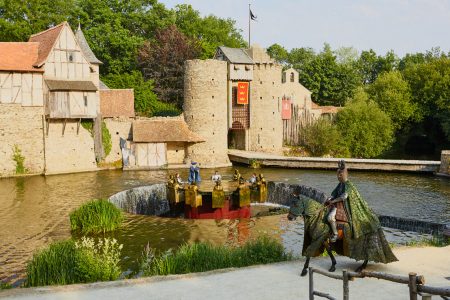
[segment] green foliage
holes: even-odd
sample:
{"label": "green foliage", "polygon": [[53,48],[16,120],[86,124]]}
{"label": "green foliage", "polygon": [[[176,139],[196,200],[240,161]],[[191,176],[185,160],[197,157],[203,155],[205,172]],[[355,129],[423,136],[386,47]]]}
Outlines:
{"label": "green foliage", "polygon": [[300,133],[300,137],[302,141],[303,146],[314,156],[322,156],[330,154],[337,151],[338,149],[339,142],[341,138],[340,134],[336,127],[328,120],[324,118],[320,118],[319,120],[303,127]]}
{"label": "green foliage", "polygon": [[392,122],[387,114],[382,111],[375,102],[369,100],[367,95],[364,91],[359,90],[352,101],[347,104],[345,108],[338,112],[336,119],[336,124],[338,129],[342,136],[342,142],[349,151],[352,157],[365,158],[369,158],[376,157],[380,155],[389,148],[393,141],[393,134],[394,132]]}
{"label": "green foliage", "polygon": [[150,117],[153,116],[175,116],[180,114],[181,112],[175,105],[158,101],[157,97],[153,91],[154,87],[153,80],[145,80],[141,72],[139,71],[132,71],[131,73],[115,74],[109,74],[103,77],[102,80],[108,87],[120,89],[129,88],[134,88],[135,104],[135,109],[138,115]]}
{"label": "green foliage", "polygon": [[83,279],[83,282],[90,282],[114,280],[118,278],[121,272],[121,271],[118,265],[120,260],[120,253],[123,245],[117,243],[116,239],[99,239],[97,243],[91,238],[82,237],[80,242],[75,242],[75,247],[78,253],[77,258],[77,264],[76,269],[78,277]]}
{"label": "green foliage", "polygon": [[98,200],[92,200],[84,204],[74,211],[70,213],[70,222],[72,231],[77,231],[83,234],[98,233],[103,233],[113,231],[119,227],[124,219],[121,210],[108,201],[103,199]]}
{"label": "green foliage", "polygon": [[102,123],[102,143],[105,156],[106,158],[110,153],[112,148],[112,144],[111,135],[109,131],[105,122],[103,120]]}
{"label": "green foliage", "polygon": [[416,104],[412,103],[412,96],[410,88],[407,82],[403,78],[402,74],[398,71],[393,71],[389,72],[383,73],[375,80],[375,82],[368,87],[368,93],[370,98],[375,101],[378,105],[391,119],[395,128],[398,129],[402,128],[405,124],[407,122],[418,118],[416,113],[417,109]]}
{"label": "green foliage", "polygon": [[15,161],[16,165],[15,173],[18,174],[24,174],[28,171],[27,170],[24,165],[25,158],[22,154],[22,152],[18,145],[16,143],[13,148],[13,154],[12,159]]}
{"label": "green foliage", "polygon": [[157,257],[154,253],[148,246],[145,251],[141,268],[144,275],[149,276],[157,275],[182,274],[196,272],[202,272],[217,269],[236,267],[243,267],[258,264],[265,264],[293,259],[291,255],[285,253],[283,246],[278,240],[264,236],[252,241],[248,242],[242,246],[234,248],[225,246],[214,246],[208,243],[183,244],[176,252],[169,251]]}
{"label": "green foliage", "polygon": [[250,159],[249,161],[250,167],[256,169],[256,168],[260,168],[261,166],[261,162],[257,159]]}
{"label": "green foliage", "polygon": [[120,268],[118,267],[120,252],[123,246],[118,244],[116,240],[104,239],[99,239],[97,244],[92,238],[87,238],[83,237],[81,242],[75,242],[71,240],[62,241],[51,244],[46,248],[37,251],[27,265],[27,277],[26,286],[60,285],[110,280],[116,280],[120,274]]}
{"label": "green foliage", "polygon": [[286,64],[288,60],[289,53],[288,52],[285,48],[280,45],[275,43],[276,44],[273,44],[267,48],[267,52],[270,56],[271,58],[275,59],[278,63],[282,64]]}
{"label": "green foliage", "polygon": [[12,287],[12,285],[11,284],[6,282],[0,281],[0,290],[2,290],[11,289]]}
{"label": "green foliage", "polygon": [[88,131],[91,135],[92,137],[93,135],[93,131],[94,121],[91,119],[82,119],[81,122],[81,126]]}
{"label": "green foliage", "polygon": [[236,22],[230,18],[226,19],[219,18],[213,15],[209,15],[205,17],[201,17],[199,11],[193,9],[192,5],[185,4],[181,4],[176,6],[174,10],[175,16],[175,25],[188,37],[196,40],[200,43],[201,51],[200,58],[205,59],[213,57],[218,46],[224,46],[236,48],[246,47],[246,44],[241,34],[241,30],[236,28]]}
{"label": "green foliage", "polygon": [[444,247],[450,245],[450,239],[443,236],[433,236],[430,238],[415,239],[411,241],[405,243],[406,246],[411,246],[416,247],[423,246]]}

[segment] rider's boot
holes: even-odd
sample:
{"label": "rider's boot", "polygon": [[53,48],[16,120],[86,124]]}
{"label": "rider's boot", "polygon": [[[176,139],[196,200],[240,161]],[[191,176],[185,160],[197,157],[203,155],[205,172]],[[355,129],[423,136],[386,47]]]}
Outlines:
{"label": "rider's boot", "polygon": [[336,221],[330,221],[330,226],[332,230],[332,237],[331,235],[330,242],[332,243],[336,242],[338,238],[338,233],[337,228]]}

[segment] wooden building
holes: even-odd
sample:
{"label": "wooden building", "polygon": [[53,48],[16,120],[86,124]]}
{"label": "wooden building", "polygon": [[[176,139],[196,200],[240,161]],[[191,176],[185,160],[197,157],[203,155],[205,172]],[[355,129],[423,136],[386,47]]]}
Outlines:
{"label": "wooden building", "polygon": [[134,121],[132,125],[133,141],[131,144],[131,152],[135,159],[130,159],[132,168],[135,167],[139,168],[158,167],[168,165],[181,165],[186,164],[187,156],[187,147],[192,144],[205,141],[201,137],[189,130],[188,126],[183,119],[177,117],[173,118],[156,118]]}

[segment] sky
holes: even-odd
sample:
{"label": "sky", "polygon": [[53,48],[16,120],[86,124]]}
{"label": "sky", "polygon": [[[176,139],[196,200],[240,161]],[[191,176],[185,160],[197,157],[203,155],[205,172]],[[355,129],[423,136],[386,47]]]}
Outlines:
{"label": "sky", "polygon": [[248,4],[251,4],[252,13],[257,16],[258,22],[252,21],[251,26],[251,44],[256,43],[264,47],[277,43],[283,46],[287,49],[303,47],[311,47],[319,52],[323,47],[324,43],[330,44],[333,49],[352,46],[359,51],[373,49],[378,54],[383,54],[392,49],[397,55],[402,56],[407,53],[425,52],[433,47],[439,47],[446,52],[450,52],[450,0],[293,0],[191,0],[187,1],[173,0],[159,0],[169,8],[182,3],[190,4],[204,16],[212,14],[222,18],[231,18],[235,20],[237,28],[241,29],[243,37],[248,41]]}

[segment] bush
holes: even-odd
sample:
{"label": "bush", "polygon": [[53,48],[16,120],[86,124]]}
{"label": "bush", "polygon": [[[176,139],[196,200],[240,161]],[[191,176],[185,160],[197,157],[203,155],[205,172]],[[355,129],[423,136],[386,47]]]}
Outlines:
{"label": "bush", "polygon": [[102,123],[102,143],[105,157],[107,157],[110,153],[112,148],[112,144],[111,135],[109,131],[105,122],[103,120]]}
{"label": "bush", "polygon": [[93,239],[83,237],[80,243],[69,240],[54,243],[34,254],[31,260],[27,265],[27,286],[61,285],[77,283],[84,283],[117,279],[120,274],[120,270],[118,266],[120,253],[122,245],[117,244],[117,240],[103,239],[99,239],[97,245]]}
{"label": "bush", "polygon": [[254,241],[249,241],[245,245],[235,248],[224,246],[214,246],[208,243],[183,244],[176,252],[170,250],[157,257],[152,250],[147,247],[144,253],[144,258],[141,266],[141,270],[145,276],[176,274],[182,274],[194,272],[202,272],[217,269],[235,267],[241,267],[258,264],[265,264],[293,259],[291,255],[285,253],[283,246],[280,242],[272,238],[263,236]]}
{"label": "bush", "polygon": [[388,115],[380,109],[375,102],[368,100],[367,96],[363,91],[359,91],[354,99],[350,101],[342,110],[337,113],[336,120],[336,124],[339,131],[341,133],[343,145],[348,149],[352,157],[365,158],[370,158],[378,156],[388,149],[394,140],[394,130],[392,122]]}
{"label": "bush", "polygon": [[339,142],[341,138],[339,132],[335,126],[328,119],[321,118],[316,121],[306,126],[301,130],[300,135],[302,142],[303,146],[314,156],[323,156],[337,151]]}
{"label": "bush", "polygon": [[82,234],[99,233],[103,233],[115,230],[120,226],[123,219],[122,211],[106,200],[102,199],[98,200],[93,200],[84,204],[70,214],[71,230],[81,232]]}

